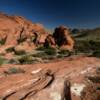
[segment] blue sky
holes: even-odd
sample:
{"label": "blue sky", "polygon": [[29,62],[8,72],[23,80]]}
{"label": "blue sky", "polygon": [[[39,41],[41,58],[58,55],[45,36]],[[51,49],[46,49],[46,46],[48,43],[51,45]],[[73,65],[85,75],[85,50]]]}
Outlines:
{"label": "blue sky", "polygon": [[64,25],[74,28],[90,28],[99,27],[100,25],[100,0],[0,0],[0,11],[6,13],[10,15],[18,15],[23,16],[28,19],[32,21],[32,22],[36,22],[41,23],[48,28],[55,28],[55,27],[63,24]]}

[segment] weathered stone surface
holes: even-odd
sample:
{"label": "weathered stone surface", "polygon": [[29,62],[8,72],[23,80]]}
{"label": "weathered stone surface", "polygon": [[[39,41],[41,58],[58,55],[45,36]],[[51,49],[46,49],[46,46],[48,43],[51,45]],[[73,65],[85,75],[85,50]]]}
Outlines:
{"label": "weathered stone surface", "polygon": [[[82,100],[100,100],[97,98],[100,98],[100,91],[99,86],[100,88],[100,83],[98,79],[97,75],[100,76],[99,74],[100,68],[97,66],[100,66],[100,59],[89,57],[82,57],[84,56],[77,57],[73,56],[75,57],[71,57],[61,60],[57,60],[53,62],[48,63],[30,64],[21,65],[19,64],[13,64],[2,65],[0,68],[0,94],[1,100],[5,100],[6,99],[1,99],[7,97],[7,99],[6,100],[19,100],[19,98],[23,98],[23,97],[25,98],[20,100]],[[26,72],[22,74],[15,73],[17,74],[12,74],[4,73],[4,72],[9,70],[9,68],[20,68],[24,70]],[[10,94],[10,96],[8,97],[6,96]],[[91,87],[90,83],[93,84]],[[98,73],[96,76],[95,73]],[[70,85],[69,83],[70,80]],[[89,83],[89,88],[88,86]]]}
{"label": "weathered stone surface", "polygon": [[74,41],[71,36],[70,33],[69,29],[64,26],[59,26],[61,27],[56,28],[54,34],[53,32],[53,36],[54,38],[56,43],[61,49],[72,50],[74,45]]}
{"label": "weathered stone surface", "polygon": [[52,35],[48,35],[45,40],[45,42],[44,46],[47,47],[54,47],[55,49],[56,45],[55,41]]}
{"label": "weathered stone surface", "polygon": [[68,81],[66,79],[62,78],[58,78],[56,79],[55,79],[51,85],[43,90],[39,92],[37,92],[39,93],[35,95],[30,98],[30,99],[37,100],[71,100],[70,89],[70,85]]}

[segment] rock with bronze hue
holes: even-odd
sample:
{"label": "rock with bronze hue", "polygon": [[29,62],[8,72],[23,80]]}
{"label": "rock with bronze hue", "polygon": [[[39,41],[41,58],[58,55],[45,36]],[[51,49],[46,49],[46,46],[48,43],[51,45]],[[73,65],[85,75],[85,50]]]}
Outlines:
{"label": "rock with bronze hue", "polygon": [[[48,47],[49,46],[55,48],[57,47],[55,46],[59,46],[61,50],[62,49],[70,50],[70,52],[73,48],[74,44],[73,38],[72,40],[69,29],[65,28],[67,27],[61,26],[55,29],[55,31],[53,35],[52,35],[47,32],[46,31],[43,25],[42,25],[38,23],[33,24],[32,22],[27,20],[24,18],[20,16],[9,16],[5,14],[1,13],[0,14],[0,44],[2,49],[2,45],[5,46],[11,45],[20,50],[20,48],[24,49],[26,51],[31,51],[36,48],[42,46]],[[5,53],[5,50],[4,51]]]}
{"label": "rock with bronze hue", "polygon": [[28,99],[32,100],[30,99],[37,100],[71,100],[70,85],[68,81],[66,79],[62,78],[59,78],[55,79],[49,87],[42,90],[38,93],[35,95],[33,95]]}
{"label": "rock with bronze hue", "polygon": [[45,30],[43,25],[38,23],[33,24],[32,22],[27,20],[24,18],[20,16],[9,16],[5,14],[1,13],[0,14],[0,45],[9,46],[7,45],[12,45],[19,49],[19,47],[27,51],[31,51],[40,45],[44,45],[45,41],[46,38],[48,34]]}
{"label": "rock with bronze hue", "polygon": [[42,31],[43,32],[35,32],[35,35],[36,39],[35,37],[34,41],[37,47],[38,46],[44,46],[46,38],[47,38],[48,34],[49,33],[46,33]]}
{"label": "rock with bronze hue", "polygon": [[56,46],[55,40],[54,40],[53,36],[49,34],[47,37],[46,37],[44,46],[47,47],[51,47],[55,48]]}
{"label": "rock with bronze hue", "polygon": [[[25,41],[27,39],[32,39],[30,38],[34,37],[38,40],[36,41],[42,41],[41,38],[45,40],[45,38],[44,38],[46,33],[44,29],[43,25],[39,24],[38,23],[34,24],[31,22],[22,17],[18,16],[9,16],[5,14],[0,13],[0,40],[5,40],[5,45],[9,45],[13,44],[16,45],[21,42]],[[37,32],[39,33],[37,37],[34,36],[36,36],[35,33],[36,32]]]}
{"label": "rock with bronze hue", "polygon": [[74,45],[74,41],[71,36],[70,33],[69,29],[64,26],[59,26],[61,27],[56,28],[54,34],[53,32],[53,36],[57,45],[62,49],[70,50],[71,51],[72,50]]}

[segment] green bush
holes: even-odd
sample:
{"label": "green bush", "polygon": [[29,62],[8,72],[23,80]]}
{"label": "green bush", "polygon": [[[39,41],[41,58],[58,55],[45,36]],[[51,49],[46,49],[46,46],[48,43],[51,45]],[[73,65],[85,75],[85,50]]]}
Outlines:
{"label": "green bush", "polygon": [[57,53],[65,55],[71,53],[67,50],[61,50]]}
{"label": "green bush", "polygon": [[6,41],[6,39],[1,39],[0,42],[1,45],[4,45]]}
{"label": "green bush", "polygon": [[59,54],[58,57],[59,58],[67,56],[70,56],[71,54],[71,52],[67,50],[61,50],[57,53]]}
{"label": "green bush", "polygon": [[[36,49],[42,51],[47,55],[54,55],[58,52],[55,51],[57,50],[51,47],[45,48],[47,47],[40,47]],[[38,55],[42,55],[40,54],[42,53],[38,54]]]}
{"label": "green bush", "polygon": [[6,51],[7,52],[13,52],[14,51],[14,47],[9,47],[11,48],[7,48]]}
{"label": "green bush", "polygon": [[44,52],[48,55],[56,55],[57,54],[56,49],[49,47],[45,49],[44,48]]}
{"label": "green bush", "polygon": [[5,61],[5,59],[1,57],[0,58],[0,65],[2,65]]}
{"label": "green bush", "polygon": [[44,58],[46,55],[47,57],[47,54],[43,52],[40,52],[35,54],[34,53],[33,57],[37,57]]}
{"label": "green bush", "polygon": [[26,72],[22,69],[20,68],[11,67],[13,68],[9,68],[8,71],[3,71],[7,74],[13,74],[20,73],[24,73]]}
{"label": "green bush", "polygon": [[19,63],[18,59],[13,59],[13,58],[9,60],[8,59],[8,64],[19,64]]}
{"label": "green bush", "polygon": [[16,55],[22,55],[26,54],[25,50],[22,50],[18,51],[14,51]]}
{"label": "green bush", "polygon": [[42,46],[41,46],[39,47],[35,50],[44,51],[46,48]]}
{"label": "green bush", "polygon": [[75,50],[78,52],[82,52],[86,53],[90,52],[91,48],[91,44],[90,46],[89,42],[85,41],[77,41],[75,45]]}
{"label": "green bush", "polygon": [[99,57],[100,59],[100,51],[94,51],[92,55],[92,56],[97,57]]}
{"label": "green bush", "polygon": [[23,56],[17,60],[21,63],[19,64],[29,64],[33,63],[33,59],[32,56],[28,55],[25,55]]}

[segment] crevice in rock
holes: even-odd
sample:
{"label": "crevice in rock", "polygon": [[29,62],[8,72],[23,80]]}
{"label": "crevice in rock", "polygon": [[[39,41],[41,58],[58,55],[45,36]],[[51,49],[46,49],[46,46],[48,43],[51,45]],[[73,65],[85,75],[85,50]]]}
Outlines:
{"label": "crevice in rock", "polygon": [[70,88],[71,86],[69,81],[68,81],[63,84],[65,84],[64,93],[64,99],[62,100],[72,100],[71,97],[71,92]]}
{"label": "crevice in rock", "polygon": [[3,97],[2,100],[7,100],[7,98],[8,98],[17,92],[11,92],[11,93]]}

